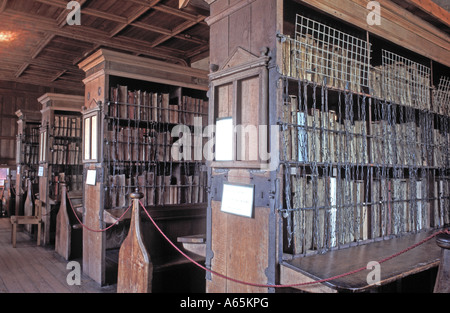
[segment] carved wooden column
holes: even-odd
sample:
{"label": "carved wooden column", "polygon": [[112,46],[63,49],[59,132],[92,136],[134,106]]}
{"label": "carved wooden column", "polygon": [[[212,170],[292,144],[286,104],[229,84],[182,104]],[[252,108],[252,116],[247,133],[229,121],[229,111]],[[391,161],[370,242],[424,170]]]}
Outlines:
{"label": "carved wooden column", "polygon": [[450,234],[439,234],[436,238],[436,242],[438,246],[442,248],[442,252],[441,257],[439,268],[435,285],[434,289],[434,293],[450,293]]}
{"label": "carved wooden column", "polygon": [[153,265],[150,258],[150,254],[147,251],[143,241],[143,236],[141,230],[140,213],[140,205],[139,201],[143,198],[143,194],[137,190],[129,196],[133,199],[133,208],[130,229],[127,237],[122,244],[119,253],[118,273],[117,292],[120,293],[146,293],[151,292],[152,288]]}

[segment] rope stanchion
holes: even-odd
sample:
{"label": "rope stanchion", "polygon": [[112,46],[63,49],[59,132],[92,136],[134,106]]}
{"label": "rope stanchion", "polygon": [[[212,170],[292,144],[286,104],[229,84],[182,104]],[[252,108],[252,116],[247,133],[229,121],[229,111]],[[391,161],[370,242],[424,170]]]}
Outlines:
{"label": "rope stanchion", "polygon": [[82,227],[92,232],[96,232],[101,233],[99,232],[104,232],[111,228],[119,223],[130,209],[132,206],[132,201],[130,205],[125,211],[119,218],[116,222],[109,226],[104,229],[96,230],[92,229],[85,225],[83,223],[79,218],[77,214],[74,209],[74,208],[70,199],[70,197],[66,197],[69,201],[70,206],[76,218]]}
{"label": "rope stanchion", "polygon": [[[212,274],[227,280],[237,283],[254,287],[269,288],[287,288],[298,287],[322,283],[328,282],[337,279],[352,275],[367,269],[366,267],[362,267],[345,273],[328,278],[315,281],[308,282],[302,283],[281,285],[273,284],[262,284],[247,282],[240,280],[228,277],[224,275],[207,268],[194,260],[185,253],[172,242],[164,233],[159,227],[153,219],[141,201],[138,201],[151,222],[162,236],[166,239],[166,241],[182,255],[191,262],[200,268]],[[433,234],[419,242],[397,253],[378,261],[380,264],[388,261],[417,247],[421,245],[430,240],[438,235],[443,233],[450,234],[450,230],[442,230]]]}

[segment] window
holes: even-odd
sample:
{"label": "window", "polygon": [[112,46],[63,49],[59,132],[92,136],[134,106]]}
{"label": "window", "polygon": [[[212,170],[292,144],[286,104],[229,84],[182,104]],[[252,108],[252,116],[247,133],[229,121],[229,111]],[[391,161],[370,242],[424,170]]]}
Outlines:
{"label": "window", "polygon": [[45,131],[41,131],[40,136],[40,147],[39,162],[46,162],[47,160],[47,130],[43,130]]}
{"label": "window", "polygon": [[97,121],[98,119],[97,114],[92,114],[94,115],[85,116],[83,120],[83,126],[84,124],[83,131],[84,131],[83,135],[84,139],[83,141],[84,145],[83,149],[83,162],[97,162],[98,158],[98,125]]}

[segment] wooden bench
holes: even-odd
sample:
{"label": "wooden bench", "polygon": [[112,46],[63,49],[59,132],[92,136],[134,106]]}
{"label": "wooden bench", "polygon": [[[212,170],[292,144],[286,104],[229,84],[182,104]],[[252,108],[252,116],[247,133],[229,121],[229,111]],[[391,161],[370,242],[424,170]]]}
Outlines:
{"label": "wooden bench", "polygon": [[[131,222],[128,234],[121,246],[119,255],[117,288],[117,292],[156,292],[167,289],[181,291],[187,287],[198,290],[204,283],[204,274],[186,258],[173,249],[157,231],[146,216],[141,219],[139,211],[141,210],[139,200],[143,196],[139,191],[131,194],[134,203],[131,212]],[[195,232],[197,220],[202,220],[202,214],[196,216],[195,212],[204,210],[198,208],[184,209],[182,213],[174,207],[165,207],[150,210],[152,217],[166,233],[166,235],[176,240],[182,241],[200,246],[205,243],[204,236],[186,236],[174,235],[183,225],[189,228],[187,232],[191,229]],[[198,262],[204,262],[205,258],[200,250],[191,257]]]}
{"label": "wooden bench", "polygon": [[[436,229],[415,234],[408,234],[400,237],[328,252],[327,253],[295,258],[283,261],[280,267],[280,283],[285,285],[316,281],[332,277],[367,266],[370,261],[378,261],[395,254],[421,241],[437,231]],[[322,283],[296,287],[294,288],[309,292],[364,292],[409,276],[438,266],[440,261],[441,249],[436,245],[435,240],[430,240],[421,245],[381,264],[380,285],[368,285],[367,278],[372,269],[366,270],[330,281]]]}
{"label": "wooden bench", "polygon": [[83,207],[82,200],[82,191],[67,191],[67,187],[65,183],[61,183],[61,201],[59,210],[56,219],[55,251],[65,259],[67,260],[81,254],[82,240],[82,227],[78,220],[82,220]]}
{"label": "wooden bench", "polygon": [[42,224],[41,211],[40,202],[39,200],[35,200],[35,215],[33,216],[11,216],[10,219],[12,226],[11,238],[12,244],[14,248],[16,247],[17,231],[17,225],[37,225],[37,245],[39,246],[40,245],[41,237],[41,230]]}

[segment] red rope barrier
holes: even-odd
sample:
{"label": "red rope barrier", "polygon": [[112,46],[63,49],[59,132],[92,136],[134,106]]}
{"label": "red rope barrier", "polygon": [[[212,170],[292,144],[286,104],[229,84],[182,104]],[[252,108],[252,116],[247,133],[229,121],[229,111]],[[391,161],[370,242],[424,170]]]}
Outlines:
{"label": "red rope barrier", "polygon": [[[241,284],[255,287],[268,288],[278,288],[297,287],[311,285],[330,281],[351,275],[352,275],[367,269],[366,267],[362,267],[345,273],[328,278],[310,282],[294,284],[280,285],[273,284],[275,285],[253,283],[231,278],[207,268],[194,260],[185,253],[174,244],[164,233],[155,222],[143,204],[139,201],[140,204],[146,213],[146,214],[152,223],[161,235],[167,240],[169,244],[173,247],[181,254],[191,262],[202,269],[210,273],[227,280],[237,283]],[[377,263],[384,263],[419,246],[430,240],[436,236],[442,233],[450,234],[450,230],[442,230],[433,234],[419,242],[397,253],[381,260]]]}
{"label": "red rope barrier", "polygon": [[79,218],[77,214],[74,209],[69,196],[67,198],[69,201],[70,206],[76,218],[82,227],[90,231],[95,232],[104,232],[106,231],[120,222],[128,211],[129,211],[132,206],[132,200],[130,205],[125,211],[119,218],[116,222],[104,229],[96,230],[92,229],[85,225],[83,223]]}

